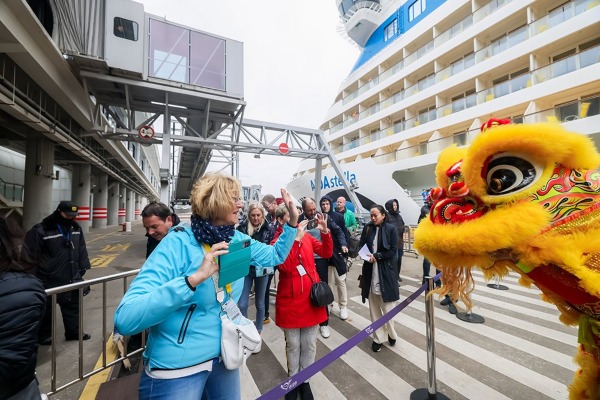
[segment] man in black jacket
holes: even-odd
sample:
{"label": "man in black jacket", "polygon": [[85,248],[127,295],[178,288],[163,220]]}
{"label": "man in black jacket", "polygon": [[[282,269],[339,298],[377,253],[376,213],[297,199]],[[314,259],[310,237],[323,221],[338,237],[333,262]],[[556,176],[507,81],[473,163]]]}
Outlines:
{"label": "man in black jacket", "polygon": [[[26,234],[24,250],[27,251],[28,255],[38,266],[30,271],[41,280],[45,289],[66,285],[71,283],[83,281],[83,275],[91,267],[82,230],[79,224],[74,220],[78,213],[78,207],[75,203],[68,201],[62,201],[54,212],[40,223],[33,226]],[[66,340],[79,340],[79,309],[78,290],[68,292],[57,294],[57,301],[61,308]],[[52,313],[52,300],[48,296],[45,314],[38,335],[38,342],[43,345],[50,345],[52,341],[51,333]],[[83,341],[91,338],[90,334],[82,333]]]}
{"label": "man in black jacket", "polygon": [[147,244],[146,258],[148,258],[153,251],[164,237],[168,234],[170,228],[179,224],[181,219],[166,205],[160,202],[151,202],[143,209],[141,213],[143,225],[146,230],[146,236],[148,237]]}

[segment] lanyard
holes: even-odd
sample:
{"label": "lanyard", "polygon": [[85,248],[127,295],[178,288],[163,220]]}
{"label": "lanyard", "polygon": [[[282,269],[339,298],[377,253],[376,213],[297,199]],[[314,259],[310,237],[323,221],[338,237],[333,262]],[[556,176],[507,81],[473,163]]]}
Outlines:
{"label": "lanyard", "polygon": [[71,237],[71,232],[69,229],[66,234],[63,231],[60,225],[61,224],[57,224],[57,227],[60,233],[67,242],[70,241]]}

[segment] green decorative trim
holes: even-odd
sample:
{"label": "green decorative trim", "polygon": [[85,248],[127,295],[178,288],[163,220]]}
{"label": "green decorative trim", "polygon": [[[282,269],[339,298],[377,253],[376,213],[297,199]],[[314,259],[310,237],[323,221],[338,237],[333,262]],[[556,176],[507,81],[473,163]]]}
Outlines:
{"label": "green decorative trim", "polygon": [[516,266],[520,269],[525,273],[528,273],[532,271],[534,268],[532,267],[530,267],[520,262],[518,262],[517,261]]}

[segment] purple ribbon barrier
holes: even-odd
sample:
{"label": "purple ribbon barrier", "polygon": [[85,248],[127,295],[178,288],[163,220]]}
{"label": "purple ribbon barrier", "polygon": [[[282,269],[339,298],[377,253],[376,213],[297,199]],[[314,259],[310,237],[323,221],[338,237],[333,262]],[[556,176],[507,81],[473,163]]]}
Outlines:
{"label": "purple ribbon barrier", "polygon": [[[336,360],[371,334],[391,319],[397,314],[405,308],[423,292],[426,290],[427,283],[423,285],[393,309],[376,321],[372,323],[352,337],[347,341],[324,356],[306,368],[300,371],[295,375],[282,382],[266,393],[258,398],[258,400],[274,400],[282,398],[287,393],[310,378]],[[435,281],[440,280],[441,272],[433,278]]]}

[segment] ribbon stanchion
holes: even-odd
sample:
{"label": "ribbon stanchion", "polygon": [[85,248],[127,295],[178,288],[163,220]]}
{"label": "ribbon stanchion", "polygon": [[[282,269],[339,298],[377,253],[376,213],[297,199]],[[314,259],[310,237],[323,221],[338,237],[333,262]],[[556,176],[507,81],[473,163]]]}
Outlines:
{"label": "ribbon stanchion", "polygon": [[[386,323],[418,297],[426,289],[426,285],[423,285],[389,312],[356,334],[347,341],[330,352],[306,368],[302,370],[295,375],[282,382],[266,393],[258,398],[258,400],[275,400],[284,397],[286,393],[292,390],[326,367],[339,358]],[[439,279],[439,274],[435,277]]]}
{"label": "ribbon stanchion", "polygon": [[499,284],[499,278],[500,277],[496,276],[494,284],[487,284],[487,287],[498,290],[508,290],[509,288],[507,286]]}
{"label": "ribbon stanchion", "polygon": [[428,294],[434,289],[434,282],[440,278],[441,274],[440,272],[435,278],[429,276],[425,277],[428,288],[425,302],[426,314],[426,327],[427,349],[427,365],[428,379],[427,388],[419,388],[412,392],[410,396],[410,400],[419,400],[423,399],[434,400],[446,400],[449,398],[444,395],[437,392],[436,363],[435,336],[434,307],[434,298]]}

